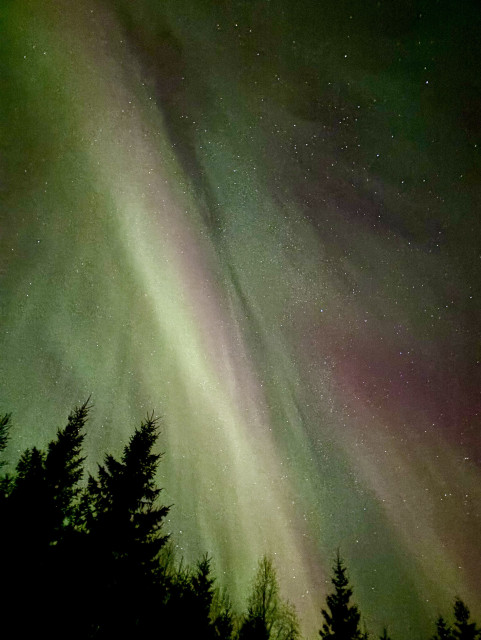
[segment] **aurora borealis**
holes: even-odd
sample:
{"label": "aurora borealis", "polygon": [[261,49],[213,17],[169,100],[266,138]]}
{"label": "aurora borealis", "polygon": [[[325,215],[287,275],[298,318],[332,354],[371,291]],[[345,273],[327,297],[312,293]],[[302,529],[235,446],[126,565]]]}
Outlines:
{"label": "aurora borealis", "polygon": [[32,443],[43,447],[72,407],[92,395],[93,408],[86,440],[89,464],[94,465],[107,449],[118,454],[140,420],[153,410],[162,417],[162,497],[172,507],[169,524],[180,553],[190,561],[206,551],[213,555],[217,574],[241,603],[261,554],[268,550],[275,557],[283,591],[296,605],[306,632],[315,637],[335,549],[340,545],[366,624],[376,635],[386,623],[394,638],[418,638],[458,594],[479,618],[481,614],[481,465],[480,406],[481,235],[480,212],[481,77],[479,73],[481,8],[471,1],[240,0],[76,0],[1,2],[1,351],[1,410],[13,413],[11,459]]}

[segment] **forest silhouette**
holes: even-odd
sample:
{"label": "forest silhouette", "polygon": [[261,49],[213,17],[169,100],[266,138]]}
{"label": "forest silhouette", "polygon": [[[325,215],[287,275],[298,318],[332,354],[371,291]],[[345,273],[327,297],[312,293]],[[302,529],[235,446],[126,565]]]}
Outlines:
{"label": "forest silhouette", "polygon": [[[0,480],[0,531],[2,555],[2,637],[26,638],[41,635],[53,639],[78,639],[149,638],[215,640],[301,640],[300,625],[294,606],[282,597],[273,560],[266,555],[260,559],[244,612],[235,612],[228,594],[217,585],[210,556],[204,555],[193,567],[176,558],[170,536],[165,533],[164,524],[171,507],[161,504],[159,488],[155,479],[161,455],[153,452],[158,436],[158,420],[151,415],[134,431],[119,460],[107,453],[95,474],[85,478],[82,450],[84,430],[90,408],[88,400],[69,415],[67,424],[43,450],[33,447],[22,452],[13,473],[4,473]],[[360,610],[351,600],[353,593],[345,564],[338,549],[333,567],[332,590],[319,612],[323,619],[319,633],[322,640],[367,640],[372,637],[362,623]],[[460,598],[454,600],[452,624],[439,615],[430,640],[476,640],[481,638],[481,629],[471,620],[468,608]],[[0,454],[7,447],[12,415],[4,414],[0,419]],[[386,627],[379,640],[390,640]]]}

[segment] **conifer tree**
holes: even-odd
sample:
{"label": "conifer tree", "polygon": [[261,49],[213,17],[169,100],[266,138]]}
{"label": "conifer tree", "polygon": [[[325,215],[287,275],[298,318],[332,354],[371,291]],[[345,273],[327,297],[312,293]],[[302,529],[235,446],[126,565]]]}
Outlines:
{"label": "conifer tree", "polygon": [[[6,448],[8,441],[9,435],[9,431],[11,424],[11,414],[5,414],[0,417],[0,454]],[[5,461],[0,461],[0,467],[5,466]]]}
{"label": "conifer tree", "polygon": [[432,640],[453,640],[453,636],[452,629],[448,624],[445,619],[440,615],[436,621],[436,634],[432,635]]}
{"label": "conifer tree", "polygon": [[369,640],[369,633],[367,629],[366,625],[364,622],[364,627],[362,631],[361,630],[360,639],[363,640]]}
{"label": "conifer tree", "polygon": [[[16,466],[16,473],[11,484],[6,507],[6,521],[9,525],[3,530],[10,540],[10,548],[17,548],[19,552],[25,552],[43,547],[50,542],[47,528],[42,517],[48,508],[48,500],[45,483],[45,453],[34,447],[23,452]],[[32,528],[32,523],[35,523],[35,529]]]}
{"label": "conifer tree", "polygon": [[[47,610],[52,598],[52,593],[56,593],[57,612],[48,625],[49,637],[54,638],[66,633],[64,628],[59,632],[68,610],[71,582],[75,577],[70,562],[75,558],[76,548],[65,548],[65,534],[67,530],[73,531],[72,518],[76,507],[75,498],[79,490],[77,484],[81,478],[83,459],[80,454],[83,437],[82,431],[87,416],[88,408],[86,403],[69,414],[67,426],[62,430],[58,430],[56,439],[50,442],[46,453],[35,447],[24,451],[16,466],[16,473],[3,486],[2,514],[7,524],[2,529],[1,547],[4,552],[4,579],[10,583],[13,592],[21,593],[31,615],[23,621],[23,633],[26,637],[40,628],[41,612]],[[14,628],[18,621],[14,616],[9,621]],[[7,612],[13,608],[13,603],[5,608]]]}
{"label": "conifer tree", "polygon": [[183,638],[201,638],[205,640],[214,640],[218,638],[212,617],[213,611],[214,587],[215,579],[211,572],[211,560],[206,554],[197,563],[194,569],[184,566],[182,560],[175,572],[171,572],[171,582],[169,586],[167,613],[166,617],[170,623],[172,636]]}
{"label": "conifer tree", "polygon": [[58,430],[56,439],[49,443],[44,465],[46,489],[50,499],[50,520],[51,535],[53,539],[61,539],[66,529],[72,526],[75,512],[77,507],[76,500],[81,490],[78,484],[83,476],[83,464],[86,459],[80,455],[84,438],[83,430],[88,416],[88,399],[83,405],[75,409],[68,417],[67,426],[62,430]]}
{"label": "conifer tree", "polygon": [[163,522],[169,511],[169,507],[156,505],[161,490],[156,487],[155,476],[161,455],[152,452],[157,438],[157,421],[151,416],[137,429],[124,449],[120,460],[116,460],[112,455],[105,455],[104,465],[99,465],[97,477],[89,476],[87,489],[83,497],[82,518],[86,538],[85,559],[98,578],[95,588],[98,607],[93,611],[89,629],[99,637],[109,637],[129,631],[139,637],[150,623],[154,606],[161,604],[162,595],[159,591],[160,581],[158,555],[169,537],[161,533]]}
{"label": "conifer tree", "polygon": [[[171,635],[180,638],[195,636],[195,625],[190,613],[193,597],[193,592],[191,580],[192,576],[191,572],[187,566],[185,566],[182,558],[178,565],[174,565],[174,558],[169,552],[168,567],[164,568],[165,584],[167,594],[166,611],[165,615],[166,625],[171,631]],[[188,610],[190,615],[185,615]]]}
{"label": "conifer tree", "polygon": [[[87,417],[88,407],[86,403],[69,414],[67,426],[62,430],[58,430],[56,439],[49,443],[47,453],[35,448],[24,450],[16,466],[16,473],[10,483],[7,511],[9,519],[10,533],[18,542],[25,536],[31,538],[31,542],[24,541],[30,547],[45,547],[56,545],[63,534],[63,530],[71,520],[76,507],[75,498],[80,490],[77,485],[82,475],[83,459],[80,452],[84,436],[82,432]],[[32,523],[34,523],[34,536],[32,530]]]}
{"label": "conifer tree", "polygon": [[[11,491],[13,484],[13,478],[7,474],[7,475],[0,477],[0,521],[3,521],[4,517],[4,511],[7,498]],[[0,419],[0,455],[8,445],[9,433],[11,426],[11,414],[4,414]],[[0,460],[0,470],[6,463],[4,460]]]}
{"label": "conifer tree", "polygon": [[[95,478],[90,475],[87,488],[81,492],[79,488],[84,459],[81,455],[84,427],[88,412],[88,401],[70,414],[67,425],[48,446],[46,452],[34,447],[23,452],[16,466],[15,474],[1,480],[0,511],[3,525],[0,529],[0,565],[4,582],[10,586],[3,600],[2,631],[6,637],[44,635],[53,640],[67,637],[71,639],[124,637],[126,633],[139,639],[149,637],[162,610],[169,582],[157,557],[169,537],[160,532],[169,507],[156,505],[160,491],[154,481],[160,456],[152,451],[157,437],[156,421],[151,417],[133,434],[119,461],[107,454]],[[197,604],[208,624],[213,579],[210,575],[210,561],[206,558],[199,564],[194,583],[199,596]],[[6,445],[10,416],[0,417],[0,453]],[[19,619],[14,604],[20,593],[30,615]]]}
{"label": "conifer tree", "polygon": [[191,586],[193,594],[192,609],[191,614],[194,621],[196,635],[205,639],[214,638],[214,629],[211,623],[211,610],[214,593],[214,578],[211,573],[211,560],[206,554],[197,564],[196,569],[191,578]]}
{"label": "conifer tree", "polygon": [[231,602],[226,592],[216,589],[214,595],[211,610],[211,616],[214,629],[214,638],[217,640],[231,640],[234,632],[234,616]]}
{"label": "conifer tree", "polygon": [[150,418],[137,429],[124,449],[120,462],[111,455],[106,455],[104,465],[99,465],[97,478],[89,477],[87,493],[89,508],[86,520],[88,530],[109,547],[113,555],[118,559],[126,557],[139,562],[144,568],[149,568],[169,537],[161,534],[163,521],[169,511],[169,507],[156,505],[156,501],[161,491],[155,484],[155,476],[161,455],[152,452],[157,436],[157,420]]}
{"label": "conifer tree", "polygon": [[216,616],[213,622],[214,632],[214,637],[218,640],[231,640],[233,636],[234,628],[233,616],[230,607],[226,607],[218,616]]}
{"label": "conifer tree", "polygon": [[470,612],[468,608],[460,598],[456,597],[454,605],[454,616],[455,620],[452,632],[452,636],[454,640],[475,640],[481,637],[481,630],[475,622],[470,622]]}
{"label": "conifer tree", "polygon": [[2,507],[2,526],[0,530],[0,538],[2,581],[8,587],[2,599],[2,635],[13,638],[18,632],[18,616],[15,612],[16,599],[20,593],[30,615],[22,620],[20,636],[28,637],[31,633],[31,627],[44,593],[42,579],[45,573],[49,539],[42,519],[46,504],[44,473],[45,454],[36,448],[25,450],[16,466],[16,475],[11,479]]}
{"label": "conifer tree", "polygon": [[360,631],[360,622],[361,616],[357,606],[349,603],[353,592],[347,576],[347,570],[338,550],[333,570],[332,582],[335,588],[334,592],[328,595],[326,599],[327,605],[327,609],[322,609],[322,614],[325,620],[319,634],[324,640],[361,640],[364,634]]}

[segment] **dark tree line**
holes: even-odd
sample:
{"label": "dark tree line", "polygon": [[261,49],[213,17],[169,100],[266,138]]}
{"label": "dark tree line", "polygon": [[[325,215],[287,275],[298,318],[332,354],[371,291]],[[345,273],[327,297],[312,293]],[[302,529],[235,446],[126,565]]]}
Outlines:
{"label": "dark tree line", "polygon": [[[87,403],[71,412],[66,425],[44,451],[34,448],[23,451],[13,474],[5,474],[0,481],[0,529],[2,589],[1,637],[28,637],[43,634],[50,638],[150,638],[154,633],[161,638],[230,640],[242,633],[243,639],[271,638],[274,628],[277,640],[289,640],[298,637],[294,611],[279,597],[276,573],[269,558],[261,561],[246,616],[235,616],[228,596],[216,586],[210,559],[206,554],[193,568],[176,561],[163,525],[171,507],[160,504],[160,489],[156,486],[155,477],[161,456],[153,452],[158,433],[157,421],[151,416],[133,434],[119,459],[107,454],[95,474],[84,479],[82,447],[89,408]],[[7,414],[0,419],[0,452],[6,447],[11,418]],[[256,602],[256,597],[265,598],[269,592],[269,606],[264,608]],[[267,635],[259,635],[260,621],[266,627]]]}
{"label": "dark tree line", "polygon": [[481,637],[481,630],[474,621],[470,621],[470,614],[469,610],[463,601],[456,596],[453,609],[453,616],[454,620],[452,625],[447,622],[443,616],[439,616],[436,622],[436,632],[431,640],[475,640]]}
{"label": "dark tree line", "polygon": [[[234,612],[227,594],[217,587],[209,556],[205,555],[192,568],[177,561],[163,526],[171,507],[160,504],[160,492],[154,479],[162,455],[153,452],[158,434],[157,420],[150,416],[134,432],[119,459],[107,454],[95,474],[84,478],[82,447],[89,408],[88,402],[70,413],[66,427],[58,432],[45,451],[34,447],[22,453],[13,473],[0,478],[0,550],[1,589],[0,636],[26,638],[43,635],[52,639],[108,639],[129,637],[141,640],[153,637],[183,640],[300,640],[299,624],[294,607],[280,596],[275,567],[266,555],[259,562],[245,613],[240,616]],[[319,634],[323,640],[368,640],[368,631],[361,629],[361,615],[357,606],[351,603],[352,590],[344,563],[338,552],[333,568],[333,589],[321,611],[324,621]],[[456,597],[452,625],[440,616],[436,623],[436,633],[431,640],[481,640],[481,630],[472,622],[466,605]],[[0,420],[0,453],[7,447],[11,416],[6,413]],[[386,628],[379,640],[390,640]]]}

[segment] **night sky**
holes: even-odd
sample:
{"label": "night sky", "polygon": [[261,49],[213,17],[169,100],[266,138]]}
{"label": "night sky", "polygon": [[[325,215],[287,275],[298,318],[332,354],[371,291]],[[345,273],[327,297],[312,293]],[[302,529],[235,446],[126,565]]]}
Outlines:
{"label": "night sky", "polygon": [[213,555],[217,574],[240,607],[262,552],[274,556],[284,594],[296,603],[306,633],[315,636],[337,546],[346,560],[358,605],[374,635],[386,624],[395,640],[431,635],[436,615],[450,612],[455,595],[461,596],[478,620],[481,614],[481,215],[481,5],[467,0],[140,0],[2,1],[0,8],[1,235],[0,268],[0,409],[14,413],[10,460],[29,445],[45,446],[74,406],[92,394],[93,407],[85,444],[92,470],[107,450],[118,455],[136,425],[152,410],[162,417],[160,484],[171,511],[168,525],[180,554],[190,562],[206,551]]}

